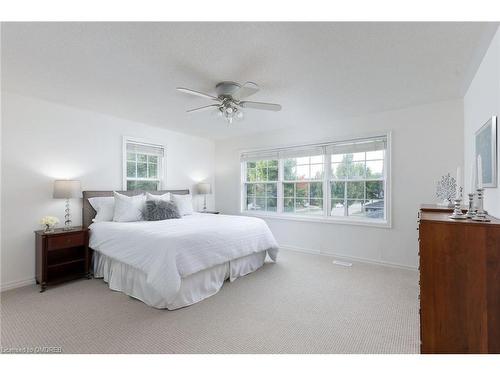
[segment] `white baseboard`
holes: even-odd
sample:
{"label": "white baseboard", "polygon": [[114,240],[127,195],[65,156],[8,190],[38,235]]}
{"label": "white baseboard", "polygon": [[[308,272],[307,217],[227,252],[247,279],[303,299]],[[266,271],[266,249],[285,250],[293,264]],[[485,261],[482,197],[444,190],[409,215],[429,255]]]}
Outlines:
{"label": "white baseboard", "polygon": [[359,257],[355,257],[341,254],[323,252],[319,250],[299,247],[288,245],[280,245],[280,249],[309,254],[312,254],[325,256],[353,261],[372,264],[404,269],[416,271],[417,267],[415,266],[410,266],[397,263],[371,259]]}
{"label": "white baseboard", "polygon": [[35,283],[35,279],[34,278],[30,278],[30,279],[21,280],[4,283],[0,286],[0,291],[5,291],[25,286],[34,284]]}

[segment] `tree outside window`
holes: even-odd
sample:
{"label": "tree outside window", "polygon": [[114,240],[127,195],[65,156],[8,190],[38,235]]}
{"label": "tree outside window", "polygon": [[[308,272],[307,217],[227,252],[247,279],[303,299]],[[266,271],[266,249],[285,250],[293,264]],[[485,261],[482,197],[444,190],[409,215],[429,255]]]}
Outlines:
{"label": "tree outside window", "polygon": [[124,188],[127,190],[146,190],[151,191],[160,190],[162,186],[164,158],[164,150],[163,146],[143,143],[129,139],[124,139],[124,144],[126,156],[124,162]]}
{"label": "tree outside window", "polygon": [[277,156],[259,159],[251,153],[242,155],[243,164],[242,209],[252,211],[267,211],[280,214],[302,216],[352,217],[381,220],[386,219],[386,199],[385,195],[386,179],[386,156],[387,138],[382,136],[323,145],[311,145],[294,148],[263,151],[259,154]]}

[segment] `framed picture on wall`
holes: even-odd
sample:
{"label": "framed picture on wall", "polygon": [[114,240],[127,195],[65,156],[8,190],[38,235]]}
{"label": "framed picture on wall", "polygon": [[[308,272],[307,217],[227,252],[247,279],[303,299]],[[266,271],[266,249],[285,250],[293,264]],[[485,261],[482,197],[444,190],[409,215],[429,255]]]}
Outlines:
{"label": "framed picture on wall", "polygon": [[481,154],[482,168],[483,187],[488,188],[497,188],[497,116],[492,116],[475,134],[475,160],[477,160],[477,156]]}

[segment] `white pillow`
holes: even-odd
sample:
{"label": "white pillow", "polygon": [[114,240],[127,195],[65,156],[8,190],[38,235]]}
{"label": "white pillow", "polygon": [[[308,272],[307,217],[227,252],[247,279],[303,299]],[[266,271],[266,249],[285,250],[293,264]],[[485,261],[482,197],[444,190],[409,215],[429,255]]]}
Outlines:
{"label": "white pillow", "polygon": [[118,222],[125,222],[140,221],[144,220],[143,213],[144,206],[145,202],[145,195],[128,196],[114,192],[115,203],[113,221]]}
{"label": "white pillow", "polygon": [[162,195],[157,195],[147,192],[146,195],[146,200],[161,201],[170,201],[171,199],[171,194],[172,193],[168,192]]}
{"label": "white pillow", "polygon": [[193,214],[193,210],[192,197],[190,194],[185,195],[181,195],[171,194],[172,200],[177,206],[178,209],[181,216]]}
{"label": "white pillow", "polygon": [[94,197],[87,199],[91,205],[96,211],[96,215],[92,222],[114,221],[113,220],[115,201],[114,197]]}

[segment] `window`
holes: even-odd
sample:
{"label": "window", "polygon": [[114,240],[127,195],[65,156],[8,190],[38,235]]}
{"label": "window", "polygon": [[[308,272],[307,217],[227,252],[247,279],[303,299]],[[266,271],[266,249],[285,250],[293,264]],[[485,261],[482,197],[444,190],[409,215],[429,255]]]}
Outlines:
{"label": "window", "polygon": [[267,160],[249,161],[245,163],[245,183],[244,181],[246,210],[252,210],[277,212],[277,192],[278,170],[278,160]]}
{"label": "window", "polygon": [[262,151],[243,153],[241,157],[242,163],[242,211],[260,212],[287,217],[300,217],[333,220],[368,222],[388,224],[388,202],[386,197],[388,174],[388,135],[348,141]]}
{"label": "window", "polygon": [[283,182],[283,196],[284,200],[283,204],[284,212],[291,212],[299,214],[312,215],[323,215],[324,208],[323,193],[324,155],[314,155],[312,156],[306,156],[291,158],[287,158],[283,160],[284,175]]}
{"label": "window", "polygon": [[376,150],[378,151],[332,154],[330,187],[331,191],[331,216],[359,216],[378,219],[384,219],[385,215],[384,188],[384,150]]}
{"label": "window", "polygon": [[164,184],[164,146],[147,143],[128,138],[124,138],[124,158],[123,163],[124,179],[123,188],[126,190],[160,190]]}

